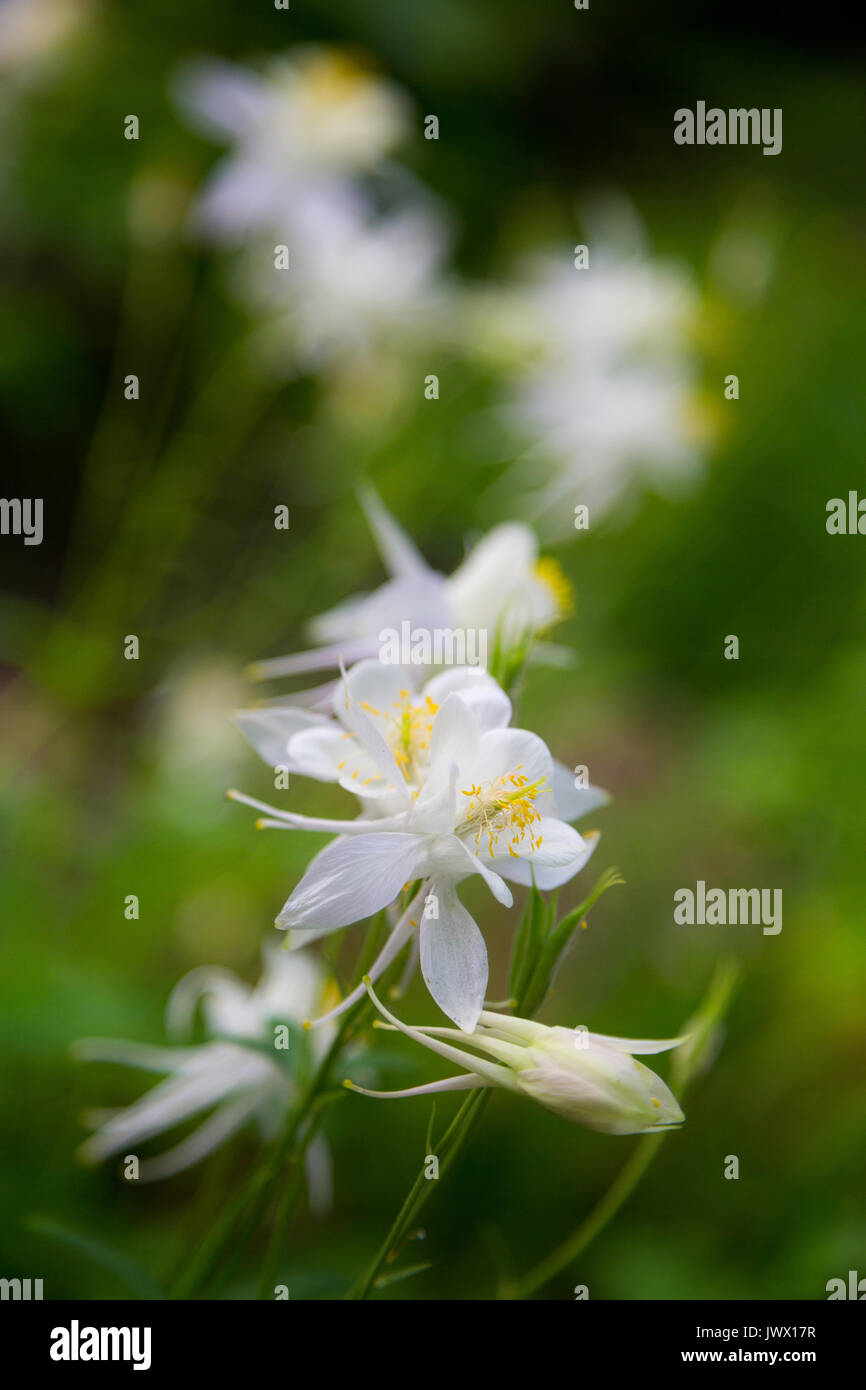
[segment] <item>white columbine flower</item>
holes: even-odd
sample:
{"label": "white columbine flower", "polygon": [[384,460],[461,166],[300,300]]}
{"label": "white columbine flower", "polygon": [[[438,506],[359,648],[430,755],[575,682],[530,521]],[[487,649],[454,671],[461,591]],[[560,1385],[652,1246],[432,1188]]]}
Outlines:
{"label": "white columbine flower", "polygon": [[[140,1144],[197,1116],[208,1117],[182,1141],[158,1157],[140,1162],[140,1179],[147,1181],[170,1176],[197,1163],[250,1121],[256,1122],[264,1139],[275,1135],[297,1093],[295,1074],[300,1050],[313,1049],[306,1060],[312,1061],[326,1050],[331,1038],[326,1033],[311,1040],[302,1030],[291,1034],[288,1050],[276,1050],[274,1028],[282,1024],[299,1031],[302,1022],[325,998],[325,974],[314,956],[271,948],[265,952],[263,975],[254,989],[226,970],[211,966],[191,971],[174,989],[167,1005],[167,1030],[171,1036],[188,1036],[200,1001],[208,1040],[198,1045],[163,1047],[111,1039],[82,1039],[73,1046],[79,1059],[115,1062],[166,1076],[154,1088],[124,1110],[91,1113],[87,1118],[95,1132],[80,1148],[82,1159],[93,1164],[114,1154],[134,1152]],[[318,1209],[327,1204],[330,1181],[330,1158],[324,1141],[315,1137],[308,1150],[307,1173],[311,1204]]]}
{"label": "white columbine flower", "polygon": [[[566,768],[556,764],[543,741],[530,731],[506,727],[511,704],[485,673],[449,672],[414,698],[408,673],[369,660],[344,677],[335,700],[340,725],[315,725],[289,738],[287,755],[302,770],[316,766],[316,775],[346,783],[361,799],[365,810],[357,820],[331,820],[284,812],[232,791],[228,796],[266,812],[262,827],[334,832],[338,837],[316,855],[277,918],[277,926],[322,935],[368,917],[393,904],[405,886],[421,882],[369,974],[376,979],[419,927],[421,972],[437,1004],[464,1030],[471,1033],[482,1010],[488,976],[487,953],[480,929],[457,897],[457,884],[478,873],[499,902],[508,907],[514,901],[506,880],[550,890],[570,880],[584,865],[598,842],[595,833],[582,837],[568,822],[607,799],[595,788],[576,789]],[[364,993],[360,986],[339,1005],[340,1012]]]}
{"label": "white columbine flower", "polygon": [[[539,555],[537,538],[531,528],[521,523],[504,523],[484,536],[449,577],[434,570],[370,487],[361,490],[359,498],[390,579],[372,593],[352,597],[311,621],[311,635],[321,645],[314,650],[256,663],[250,671],[257,680],[335,668],[339,662],[381,655],[385,644],[412,634],[459,634],[468,649],[470,638],[474,653],[486,648],[489,666],[496,652],[506,657],[513,646],[523,650],[569,612],[572,592],[556,561]],[[547,645],[535,648],[544,658],[561,660],[560,649]]]}
{"label": "white columbine flower", "polygon": [[[418,796],[429,768],[432,728],[440,707],[450,693],[457,693],[475,711],[481,730],[508,726],[511,716],[511,701],[487,672],[477,667],[456,667],[421,683],[424,672],[367,659],[356,664],[331,694],[332,716],[293,707],[271,706],[240,711],[235,718],[240,728],[268,765],[325,782],[335,782],[367,803],[367,814],[382,815],[405,810],[407,790]],[[396,788],[392,780],[395,762],[401,776]]]}
{"label": "white columbine flower", "polygon": [[[635,1054],[654,1054],[680,1046],[687,1039],[647,1040],[613,1037],[560,1027],[549,1027],[526,1019],[483,1011],[471,1039],[449,1027],[415,1028],[400,1022],[377,998],[367,978],[367,989],[377,1008],[395,1029],[467,1070],[455,1077],[395,1092],[375,1092],[346,1081],[345,1086],[376,1098],[393,1098],[469,1089],[497,1087],[523,1094],[568,1119],[598,1131],[615,1134],[649,1133],[676,1127],[684,1121],[683,1111],[667,1085],[646,1066],[635,1060]],[[454,1039],[475,1048],[481,1055],[477,1056],[442,1039]]]}
{"label": "white columbine flower", "polygon": [[359,359],[379,355],[399,365],[398,353],[427,344],[445,328],[449,297],[441,275],[447,246],[445,223],[431,196],[420,198],[416,189],[396,188],[393,207],[381,212],[364,190],[348,181],[331,181],[309,186],[294,195],[275,228],[277,242],[289,247],[289,269],[275,266],[273,248],[255,244],[246,252],[238,279],[239,291],[262,321],[254,347],[276,375],[358,369]]}
{"label": "white columbine flower", "polygon": [[208,233],[220,239],[244,239],[250,232],[278,227],[294,201],[314,187],[369,172],[379,166],[408,129],[408,103],[398,89],[367,71],[350,55],[338,49],[314,46],[297,48],[289,54],[271,58],[262,73],[213,59],[194,63],[180,70],[175,85],[178,103],[189,119],[209,137],[231,143],[232,152],[215,170],[199,210],[199,223]]}
{"label": "white columbine flower", "polygon": [[[446,220],[437,199],[388,155],[411,126],[406,96],[339,49],[299,47],[271,61],[263,73],[218,62],[197,63],[181,70],[175,86],[180,106],[207,135],[232,142],[232,154],[217,166],[196,211],[198,226],[210,239],[247,247],[235,274],[238,293],[260,322],[249,343],[250,351],[277,376],[330,371],[350,396],[360,367],[365,405],[377,381],[385,401],[400,372],[404,351],[411,345],[426,345],[447,327],[453,312],[440,274],[448,243]],[[277,257],[277,247],[287,248],[288,262]],[[379,370],[378,353],[392,370]]]}
{"label": "white columbine flower", "polygon": [[523,286],[478,300],[480,332],[510,367],[508,403],[502,408],[505,421],[528,441],[529,451],[506,475],[501,488],[511,499],[520,490],[550,534],[574,533],[574,505],[586,504],[592,517],[603,514],[647,484],[665,492],[680,489],[701,467],[693,365],[687,343],[689,325],[696,315],[696,295],[688,276],[678,267],[661,264],[640,255],[615,255],[593,246],[591,264],[576,270],[570,260],[552,256],[535,261]]}

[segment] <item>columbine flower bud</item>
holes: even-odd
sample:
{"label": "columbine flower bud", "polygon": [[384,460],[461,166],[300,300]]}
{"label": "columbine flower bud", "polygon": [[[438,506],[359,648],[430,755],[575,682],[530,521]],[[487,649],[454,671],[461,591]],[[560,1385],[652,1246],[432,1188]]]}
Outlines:
{"label": "columbine flower bud", "polygon": [[512,1024],[524,1032],[523,1058],[513,1064],[518,1084],[523,1093],[564,1117],[601,1132],[620,1134],[638,1133],[679,1126],[685,1117],[669,1086],[632,1054],[659,1052],[676,1046],[685,1039],[657,1041],[615,1038],[562,1027],[547,1027],[529,1022],[535,1036],[529,1037],[526,1020],[482,1014],[482,1025],[496,1019],[496,1028],[503,1037],[513,1036]]}
{"label": "columbine flower bud", "polygon": [[[685,1119],[678,1102],[665,1083],[634,1056],[661,1052],[681,1045],[686,1038],[662,1040],[631,1039],[594,1034],[582,1029],[550,1027],[525,1019],[484,1011],[473,1034],[445,1027],[415,1028],[403,1024],[380,1003],[367,979],[368,994],[390,1025],[432,1050],[466,1068],[465,1074],[399,1092],[371,1092],[346,1081],[347,1086],[369,1095],[397,1097],[494,1086],[524,1094],[566,1118],[601,1132],[623,1134],[654,1132],[678,1126]],[[444,1039],[456,1039],[465,1046],[459,1048]],[[464,1051],[465,1047],[474,1047],[482,1056]]]}

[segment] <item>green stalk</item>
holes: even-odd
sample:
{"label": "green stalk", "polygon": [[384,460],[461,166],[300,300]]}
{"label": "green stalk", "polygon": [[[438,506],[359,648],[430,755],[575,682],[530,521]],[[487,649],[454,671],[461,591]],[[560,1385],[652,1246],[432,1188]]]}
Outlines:
{"label": "green stalk", "polygon": [[[347,1300],[363,1300],[368,1298],[375,1288],[381,1269],[405,1233],[439,1185],[426,1179],[423,1164],[388,1233],[370,1265],[346,1296]],[[534,883],[515,945],[515,958],[512,964],[511,982],[529,977],[529,982],[516,1002],[516,1010],[519,1014],[524,1008],[536,976],[531,967],[531,959],[526,959],[529,951],[541,951],[541,933],[549,928],[549,912]],[[440,1159],[440,1181],[468,1141],[490,1097],[490,1092],[479,1090],[471,1094],[462,1104],[438,1147]],[[572,916],[579,920],[605,889],[600,886]],[[543,989],[533,1009],[537,1008],[544,996]]]}
{"label": "green stalk", "polygon": [[[213,1281],[218,1288],[224,1286],[248,1245],[268,1207],[285,1166],[291,1159],[298,1142],[308,1143],[319,1117],[313,1115],[328,1084],[330,1073],[353,1027],[370,1008],[369,1001],[364,998],[343,1015],[331,1046],[287,1119],[286,1126],[270,1157],[265,1159],[233,1201],[229,1203],[185,1270],[175,1282],[170,1296],[177,1299],[192,1298]],[[367,932],[357,968],[359,979],[376,955],[383,918],[380,913],[371,923]],[[215,1272],[223,1260],[218,1279]]]}
{"label": "green stalk", "polygon": [[645,1173],[666,1136],[662,1134],[644,1136],[638,1143],[627,1162],[599,1201],[573,1234],[520,1280],[503,1290],[502,1297],[509,1299],[525,1299],[542,1287],[583,1252],[625,1203]]}
{"label": "green stalk", "polygon": [[[630,1197],[652,1162],[667,1134],[646,1135],[639,1141],[628,1160],[586,1218],[569,1237],[522,1278],[502,1290],[501,1297],[508,1299],[523,1299],[530,1296],[551,1281],[560,1271],[577,1258],[602,1231]],[[679,1031],[690,1039],[679,1051],[674,1061],[674,1081],[681,1096],[712,1054],[713,1043],[739,977],[739,968],[733,962],[723,962],[718,965],[703,1000],[695,1013]]]}
{"label": "green stalk", "polygon": [[[374,1290],[382,1268],[432,1195],[433,1189],[439,1185],[427,1179],[422,1165],[386,1237],[367,1269],[346,1296],[347,1300],[366,1300]],[[462,1104],[437,1147],[440,1157],[440,1181],[471,1135],[489,1098],[489,1092],[479,1090],[472,1093]]]}

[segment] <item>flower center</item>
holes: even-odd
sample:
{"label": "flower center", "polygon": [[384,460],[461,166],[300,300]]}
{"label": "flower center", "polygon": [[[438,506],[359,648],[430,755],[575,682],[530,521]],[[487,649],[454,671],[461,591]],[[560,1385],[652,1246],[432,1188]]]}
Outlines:
{"label": "flower center", "polygon": [[512,857],[519,857],[517,847],[527,838],[533,852],[542,845],[542,837],[532,828],[543,818],[534,801],[546,784],[545,777],[531,782],[518,765],[513,772],[506,774],[483,786],[474,784],[460,793],[469,799],[464,825],[474,832],[476,854],[482,839],[486,837],[490,858],[495,857],[496,846],[503,834],[508,834],[507,850]]}
{"label": "flower center", "polygon": [[429,696],[417,703],[413,702],[410,692],[402,689],[389,710],[380,711],[366,703],[362,703],[362,708],[383,722],[385,739],[406,781],[411,782],[417,780],[422,765],[426,760],[434,720],[439,707]]}

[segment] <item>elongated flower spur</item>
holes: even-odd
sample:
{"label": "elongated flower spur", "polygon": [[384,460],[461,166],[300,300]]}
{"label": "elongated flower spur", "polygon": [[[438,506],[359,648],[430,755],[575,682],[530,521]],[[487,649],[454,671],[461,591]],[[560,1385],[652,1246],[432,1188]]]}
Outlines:
{"label": "elongated flower spur", "polygon": [[[483,1011],[471,1037],[446,1027],[412,1027],[401,1022],[378,999],[367,976],[365,983],[371,1000],[390,1025],[427,1048],[466,1069],[464,1073],[436,1082],[394,1092],[371,1091],[347,1080],[346,1087],[376,1098],[397,1098],[479,1088],[498,1087],[525,1095],[565,1118],[600,1132],[623,1135],[655,1132],[679,1126],[685,1118],[674,1095],[656,1074],[635,1059],[635,1054],[654,1054],[680,1046],[686,1039],[651,1040],[619,1038],[555,1026],[551,1027],[526,1019]],[[465,1050],[466,1045],[477,1050],[479,1057]]]}

